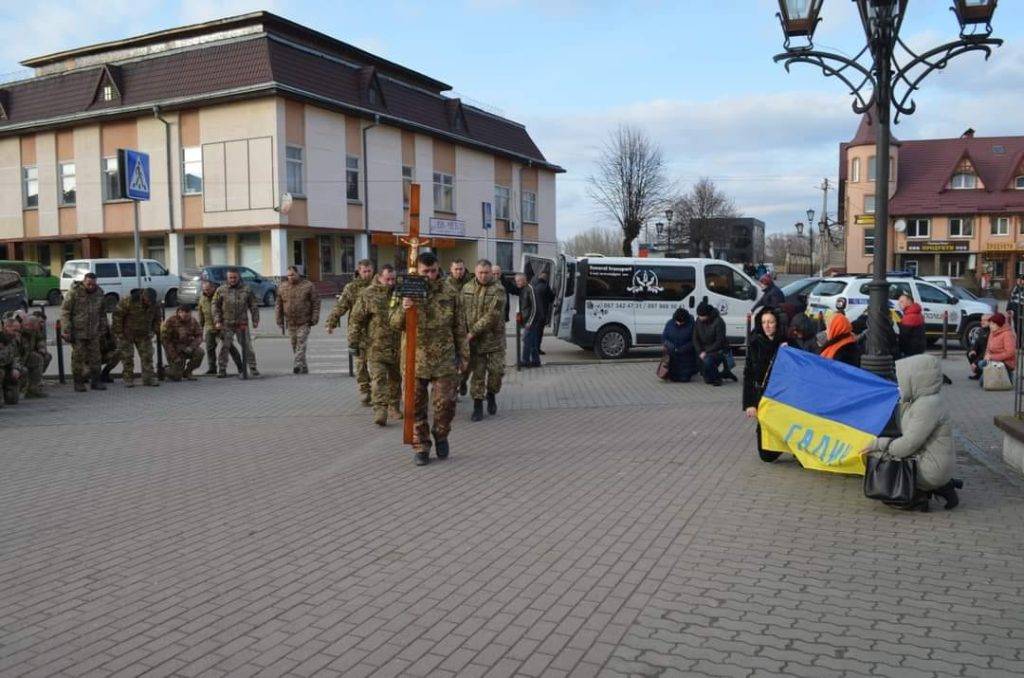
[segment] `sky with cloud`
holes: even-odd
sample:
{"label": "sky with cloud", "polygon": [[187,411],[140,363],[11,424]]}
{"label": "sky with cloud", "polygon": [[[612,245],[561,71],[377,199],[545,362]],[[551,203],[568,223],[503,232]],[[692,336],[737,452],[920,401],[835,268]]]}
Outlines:
{"label": "sky with cloud", "polygon": [[[770,231],[790,229],[809,206],[820,211],[822,177],[837,178],[838,142],[851,138],[858,123],[841,83],[799,64],[788,74],[770,58],[782,49],[775,0],[656,1],[562,0],[379,0],[355,2],[177,0],[143,3],[127,0],[50,0],[40,3],[7,3],[0,15],[0,82],[25,76],[18,62],[30,56],[256,9],[269,10],[449,83],[462,98],[525,124],[548,159],[568,169],[558,182],[558,221],[560,238],[593,225],[612,223],[587,199],[586,180],[607,134],[622,122],[643,128],[662,147],[671,177],[681,191],[700,176],[709,176],[733,197],[743,214],[764,219]],[[973,126],[979,136],[1024,134],[1020,93],[1024,88],[1024,0],[1002,0],[996,15],[995,34],[1007,41],[988,62],[973,54],[928,79],[917,97],[918,111],[893,130],[901,138],[952,137]],[[957,27],[947,0],[912,0],[902,35],[916,49],[954,38]],[[853,56],[864,38],[851,1],[827,0],[817,38],[818,46]]]}

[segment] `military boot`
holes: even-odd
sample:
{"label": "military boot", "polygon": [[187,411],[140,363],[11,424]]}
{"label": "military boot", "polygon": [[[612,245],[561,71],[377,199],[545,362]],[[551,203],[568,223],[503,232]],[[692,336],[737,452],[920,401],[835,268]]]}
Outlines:
{"label": "military boot", "polygon": [[87,392],[88,389],[83,379],[77,378],[74,381],[74,390],[77,392]]}
{"label": "military boot", "polygon": [[398,405],[391,405],[388,410],[388,416],[390,420],[398,421],[402,419],[403,415]]}
{"label": "military boot", "polygon": [[92,390],[96,390],[103,391],[108,387],[103,383],[100,370],[97,370],[91,373],[91,380],[90,387]]}
{"label": "military boot", "polygon": [[438,459],[443,460],[448,459],[450,450],[448,440],[439,440],[435,439],[435,453]]}
{"label": "military boot", "polygon": [[113,379],[111,375],[111,371],[115,365],[107,365],[102,368],[101,373],[101,378],[104,383],[113,383]]}
{"label": "military boot", "polygon": [[207,351],[206,356],[208,368],[205,373],[207,375],[213,375],[217,374],[217,357],[215,351]]}
{"label": "military boot", "polygon": [[374,415],[374,423],[379,426],[386,426],[388,419],[388,414],[386,409],[376,409]]}
{"label": "military boot", "polygon": [[184,374],[184,379],[187,381],[197,381],[197,379],[193,374],[192,370],[187,370]]}
{"label": "military boot", "polygon": [[429,462],[429,451],[425,451],[423,452],[416,452],[414,455],[414,461],[415,465],[420,466],[426,466]]}
{"label": "military boot", "polygon": [[360,399],[361,404],[365,406],[371,406],[371,392],[362,392]]}
{"label": "military boot", "polygon": [[20,394],[16,384],[12,386],[5,386],[3,389],[3,402],[7,405],[16,405],[19,401]]}
{"label": "military boot", "polygon": [[26,398],[45,398],[49,395],[40,387],[36,388],[31,388],[27,389],[25,394]]}
{"label": "military boot", "polygon": [[487,411],[489,415],[495,415],[497,411],[497,406],[495,397],[495,393],[487,393]]}
{"label": "military boot", "polygon": [[151,387],[159,387],[160,385],[159,381],[153,377],[143,378],[142,382],[144,386]]}
{"label": "military boot", "polygon": [[477,422],[483,420],[483,400],[479,399],[474,399],[473,412],[471,416],[471,421]]}
{"label": "military boot", "polygon": [[217,378],[225,378],[228,376],[227,373],[226,368],[224,369],[219,369],[217,372]]}

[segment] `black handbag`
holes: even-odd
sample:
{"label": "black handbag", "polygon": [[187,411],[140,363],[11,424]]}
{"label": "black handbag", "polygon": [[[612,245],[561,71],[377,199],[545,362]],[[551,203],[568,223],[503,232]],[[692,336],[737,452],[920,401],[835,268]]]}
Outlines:
{"label": "black handbag", "polygon": [[867,457],[864,479],[864,493],[867,498],[880,500],[888,504],[899,506],[911,504],[915,496],[917,461],[911,458],[900,459],[883,454],[872,454]]}

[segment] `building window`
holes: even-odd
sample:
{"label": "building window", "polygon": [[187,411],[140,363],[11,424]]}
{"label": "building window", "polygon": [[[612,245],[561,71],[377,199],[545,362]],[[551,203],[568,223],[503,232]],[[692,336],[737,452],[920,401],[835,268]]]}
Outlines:
{"label": "building window", "polygon": [[263,266],[263,253],[261,241],[261,237],[259,233],[243,233],[238,236],[238,255],[237,260],[240,265],[248,267],[257,272],[262,272]]}
{"label": "building window", "polygon": [[864,214],[875,214],[875,195],[864,195],[863,210]]}
{"label": "building window", "polygon": [[958,278],[963,277],[965,268],[964,260],[956,259],[947,262],[946,276],[947,275],[953,278]]}
{"label": "building window", "polygon": [[196,247],[196,243],[195,236],[185,236],[183,245],[184,255],[183,268],[192,268],[197,266]]}
{"label": "building window", "polygon": [[861,158],[853,158],[851,166],[851,176],[850,180],[852,183],[856,183],[860,182],[861,178]]}
{"label": "building window", "polygon": [[182,147],[182,192],[186,195],[202,194],[203,190],[203,179],[202,148],[198,147]]}
{"label": "building window", "polygon": [[876,156],[869,156],[867,164],[867,179],[870,183],[876,180]]}
{"label": "building window", "polygon": [[498,241],[496,244],[496,263],[505,271],[510,271],[514,270],[513,263],[513,243],[506,241]]}
{"label": "building window", "polygon": [[949,221],[949,233],[951,237],[973,237],[973,223],[971,219],[967,218],[951,218]]}
{"label": "building window", "polygon": [[524,243],[522,246],[524,254],[538,254],[539,250],[539,245],[536,243]]}
{"label": "building window", "polygon": [[304,255],[305,249],[305,242],[302,240],[294,240],[292,248],[293,252],[292,264],[293,264],[299,267],[301,271],[305,272],[304,265],[305,267],[305,259]]}
{"label": "building window", "polygon": [[225,265],[228,263],[227,258],[227,235],[211,235],[206,237],[204,264],[208,266]]}
{"label": "building window", "polygon": [[163,237],[152,237],[145,239],[145,245],[144,249],[146,258],[155,260],[166,266],[166,251],[165,242]]}
{"label": "building window", "polygon": [[112,201],[122,199],[123,197],[120,184],[118,168],[118,161],[117,157],[108,157],[102,159],[103,189],[103,197],[104,201]]}
{"label": "building window", "polygon": [[875,236],[873,226],[864,231],[863,246],[863,255],[874,255],[874,248]]}
{"label": "building window", "polygon": [[433,175],[434,200],[435,210],[449,213],[454,212],[454,177],[449,174],[435,172]]}
{"label": "building window", "polygon": [[1010,221],[1009,217],[994,217],[991,222],[991,235],[996,236],[1008,236],[1010,231],[1009,224]]}
{"label": "building window", "polygon": [[341,272],[355,272],[355,241],[354,236],[346,236],[344,235],[340,237],[340,256]]}
{"label": "building window", "polygon": [[292,146],[286,146],[286,189],[289,194],[301,196],[304,195],[303,168],[303,148]]}
{"label": "building window", "polygon": [[331,236],[319,236],[320,258],[320,262],[321,274],[333,274],[334,270],[333,261],[333,244]]}
{"label": "building window", "polygon": [[58,168],[59,180],[59,203],[63,206],[72,206],[76,204],[76,192],[77,185],[75,163],[70,161],[69,163],[60,163]]}
{"label": "building window", "polygon": [[500,219],[510,219],[510,189],[502,186],[495,186],[495,218]]}
{"label": "building window", "polygon": [[1015,177],[1015,190],[1024,190],[1024,175]]}
{"label": "building window", "polygon": [[407,209],[410,205],[411,195],[411,187],[413,182],[414,170],[413,166],[403,165],[402,168],[403,196],[403,204]]}
{"label": "building window", "polygon": [[1005,260],[999,259],[995,259],[990,262],[992,269],[992,274],[993,278],[1000,279],[1005,278]]}
{"label": "building window", "polygon": [[113,87],[109,84],[103,86],[102,93],[104,101],[111,101],[113,98]]}
{"label": "building window", "polygon": [[906,236],[909,238],[926,238],[930,236],[930,219],[918,219],[911,219],[907,220],[906,231]]}
{"label": "building window", "polygon": [[[903,267],[905,270],[915,276],[917,276],[919,271],[919,262],[916,260],[906,260]],[[919,287],[919,289],[924,289],[922,288]]]}
{"label": "building window", "polygon": [[522,191],[522,222],[537,223],[536,200],[536,193],[527,191]]}
{"label": "building window", "polygon": [[22,180],[23,206],[26,208],[38,208],[38,168],[35,166],[26,166],[22,168]]}
{"label": "building window", "polygon": [[951,188],[955,190],[976,189],[977,187],[977,178],[975,174],[967,172],[958,172],[952,176],[951,183]]}
{"label": "building window", "polygon": [[346,158],[346,196],[348,200],[357,201],[360,199],[360,157],[349,155]]}

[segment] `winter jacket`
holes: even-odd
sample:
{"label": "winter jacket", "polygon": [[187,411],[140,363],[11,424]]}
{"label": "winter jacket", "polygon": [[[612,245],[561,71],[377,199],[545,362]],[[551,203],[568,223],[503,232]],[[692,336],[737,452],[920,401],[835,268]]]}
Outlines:
{"label": "winter jacket", "polygon": [[114,336],[119,340],[130,340],[136,338],[148,338],[160,331],[160,320],[158,311],[155,304],[143,302],[135,293],[120,300],[112,314],[111,325]]}
{"label": "winter jacket", "polygon": [[669,357],[669,380],[674,381],[687,381],[697,372],[696,355],[693,342],[694,328],[695,323],[691,316],[687,313],[681,326],[673,318],[666,323],[662,335],[662,344]]}
{"label": "winter jacket", "polygon": [[929,490],[944,486],[953,476],[955,465],[955,452],[951,429],[945,404],[940,392],[942,381],[941,364],[935,356],[918,355],[896,361],[896,374],[900,393],[899,418],[902,435],[897,438],[878,438],[870,448],[897,458],[914,457],[918,462],[917,486],[921,489]]}
{"label": "winter jacket", "polygon": [[551,312],[554,299],[554,295],[547,281],[537,277],[531,283],[534,289],[534,294],[539,311],[542,317],[542,323],[546,325],[551,321]]}
{"label": "winter jacket", "polygon": [[755,318],[755,324],[750,336],[744,367],[743,380],[742,408],[757,407],[766,386],[770,370],[776,354],[782,342],[782,334],[777,330],[774,337],[770,338],[763,332],[761,320],[764,313],[774,313],[773,309],[762,309]]}
{"label": "winter jacket", "polygon": [[71,335],[73,341],[88,339],[98,339],[106,334],[108,326],[103,291],[99,286],[92,292],[88,292],[82,282],[75,282],[66,296],[61,311],[62,331]]}
{"label": "winter jacket", "polygon": [[320,309],[320,299],[312,282],[308,280],[301,279],[294,284],[286,280],[279,285],[275,311],[275,320],[277,325],[283,325],[287,320],[287,325],[292,327],[315,326],[319,323]]}
{"label": "winter jacket", "polygon": [[540,325],[539,312],[536,301],[534,290],[528,283],[519,289],[519,312],[521,319],[522,326],[526,329],[535,329]]}
{"label": "winter jacket", "polygon": [[765,289],[761,297],[755,305],[754,309],[767,308],[772,308],[779,309],[785,302],[785,295],[779,287],[772,282]]}
{"label": "winter jacket", "polygon": [[726,350],[728,346],[725,323],[716,309],[712,309],[708,321],[703,321],[698,318],[695,322],[694,337],[694,346],[697,353],[714,353]]}
{"label": "winter jacket", "polygon": [[391,312],[400,306],[400,300],[393,294],[393,290],[375,281],[360,293],[349,314],[348,333],[349,348],[357,350],[370,362],[396,365],[400,363],[401,333],[392,328],[390,321]]}
{"label": "winter jacket", "polygon": [[[414,301],[418,310],[415,354],[415,375],[417,379],[428,379],[432,380],[455,377],[457,370],[457,364],[466,365],[469,359],[469,346],[466,338],[467,328],[464,311],[458,294],[442,280],[427,280],[427,298]],[[404,333],[406,313],[401,304],[396,304],[391,310],[389,320],[392,329]]]}
{"label": "winter jacket", "polygon": [[505,329],[503,317],[505,294],[501,285],[493,281],[482,284],[474,278],[462,286],[458,294],[464,311],[468,330],[473,336],[471,348],[477,353],[487,354],[504,350],[505,346]]}
{"label": "winter jacket", "polygon": [[248,323],[248,315],[251,314],[253,327],[259,324],[259,312],[256,298],[249,286],[240,282],[237,286],[233,287],[226,283],[220,286],[215,293],[212,302],[215,323],[221,324],[229,329],[235,329],[239,326]]}
{"label": "winter jacket", "polygon": [[927,346],[925,331],[925,323],[921,306],[916,303],[911,303],[904,309],[902,317],[899,323],[899,350],[901,357],[906,357],[925,353]]}
{"label": "winter jacket", "polygon": [[977,333],[974,340],[968,349],[967,355],[969,363],[974,364],[983,359],[986,353],[988,340],[991,330],[987,327],[981,327]]}
{"label": "winter jacket", "polygon": [[1013,331],[1007,323],[1001,327],[997,326],[992,327],[989,334],[985,356],[985,361],[1002,361],[1011,373],[1016,368],[1016,340]]}

